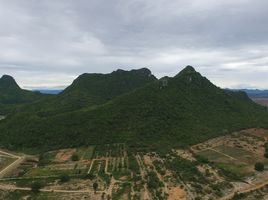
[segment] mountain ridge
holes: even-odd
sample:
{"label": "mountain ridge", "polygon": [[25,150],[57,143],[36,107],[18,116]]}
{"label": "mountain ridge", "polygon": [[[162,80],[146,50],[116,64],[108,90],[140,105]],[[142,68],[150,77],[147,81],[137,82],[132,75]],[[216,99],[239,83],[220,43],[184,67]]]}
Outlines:
{"label": "mountain ridge", "polygon": [[0,113],[1,115],[5,115],[20,109],[23,105],[26,105],[40,100],[49,96],[50,95],[45,95],[40,93],[22,89],[20,87],[12,76],[8,75],[3,75],[0,79]]}
{"label": "mountain ridge", "polygon": [[[102,104],[85,107],[72,111],[49,116],[40,115],[39,113],[30,112],[22,113],[9,117],[0,123],[0,135],[3,139],[1,144],[6,145],[10,148],[31,148],[48,149],[95,144],[99,144],[123,142],[133,146],[146,146],[152,148],[159,148],[191,145],[221,135],[226,134],[232,131],[252,127],[262,127],[267,126],[268,113],[266,108],[259,106],[252,101],[243,93],[237,93],[227,92],[214,85],[206,78],[196,71],[189,73],[182,73],[178,76],[153,81],[127,93],[118,96]],[[20,131],[15,127],[20,126]]]}

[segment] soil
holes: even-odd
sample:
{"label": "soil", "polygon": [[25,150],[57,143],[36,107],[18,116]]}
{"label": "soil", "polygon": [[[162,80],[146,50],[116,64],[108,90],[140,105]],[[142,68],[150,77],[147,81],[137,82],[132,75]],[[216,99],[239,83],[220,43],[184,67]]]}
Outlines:
{"label": "soil", "polygon": [[187,200],[187,198],[185,192],[179,187],[173,187],[175,188],[171,188],[169,192],[169,195],[168,200]]}
{"label": "soil", "polygon": [[76,152],[76,149],[62,149],[64,150],[60,150],[56,155],[55,160],[57,160],[57,162],[68,162],[66,161],[70,160],[71,156]]}
{"label": "soil", "polygon": [[268,107],[268,98],[252,98],[253,101],[261,105],[266,106]]}

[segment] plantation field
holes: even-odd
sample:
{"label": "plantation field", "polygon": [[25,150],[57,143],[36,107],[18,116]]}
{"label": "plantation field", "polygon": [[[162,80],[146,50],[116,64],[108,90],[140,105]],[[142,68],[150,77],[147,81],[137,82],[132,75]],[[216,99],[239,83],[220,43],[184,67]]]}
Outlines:
{"label": "plantation field", "polygon": [[[225,195],[233,196],[238,190],[250,188],[261,182],[268,183],[268,171],[260,172],[256,173],[254,168],[255,162],[263,162],[267,168],[268,164],[268,159],[264,158],[264,145],[265,141],[262,136],[253,134],[248,130],[227,136],[219,137],[191,147],[192,148],[175,149],[165,152],[143,148],[138,148],[130,147],[122,143],[99,145],[76,148],[61,149],[44,153],[35,157],[31,156],[29,157],[25,156],[25,161],[17,168],[18,173],[0,180],[0,197],[2,196],[1,191],[5,186],[17,188],[18,192],[15,193],[22,199],[27,196],[31,196],[34,199],[41,199],[47,197],[51,199],[94,199],[98,200],[109,199],[141,200],[146,199],[151,200],[155,199],[168,200],[216,199],[225,200]],[[34,194],[30,192],[32,184],[37,181],[42,183],[42,191],[38,194]],[[20,191],[21,187],[30,191]],[[97,187],[94,191],[93,185],[97,183]],[[4,195],[12,196],[12,192]],[[266,136],[266,131],[261,133]]]}
{"label": "plantation field", "polygon": [[0,155],[0,170],[4,169],[6,167],[12,163],[17,159],[15,158],[14,158],[3,156]]}
{"label": "plantation field", "polygon": [[228,173],[240,178],[247,177],[255,173],[255,163],[259,162],[263,163],[266,168],[268,167],[268,159],[264,157],[264,144],[268,135],[267,131],[260,129],[249,129],[243,131],[234,133],[230,135],[217,138],[207,141],[198,145],[193,146],[192,148],[196,154],[201,156],[207,159],[221,169]]}
{"label": "plantation field", "polygon": [[77,169],[60,169],[49,167],[38,167],[30,170],[23,176],[26,177],[38,177],[42,176],[46,177],[53,176],[58,176],[63,174],[67,174],[71,176],[76,175],[82,174],[85,170]]}

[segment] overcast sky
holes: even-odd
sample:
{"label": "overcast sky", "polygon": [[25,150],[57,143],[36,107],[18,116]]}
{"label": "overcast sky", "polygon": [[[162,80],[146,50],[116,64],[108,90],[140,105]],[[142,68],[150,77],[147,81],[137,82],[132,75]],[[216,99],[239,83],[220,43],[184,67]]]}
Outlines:
{"label": "overcast sky", "polygon": [[185,65],[192,65],[205,76],[220,87],[242,88],[268,88],[268,0],[263,0],[110,0],[0,0],[0,74],[11,74],[23,88],[56,87],[68,85],[80,74],[86,72],[90,73],[94,72],[107,73],[119,68],[127,69],[147,67],[158,77],[176,75]]}

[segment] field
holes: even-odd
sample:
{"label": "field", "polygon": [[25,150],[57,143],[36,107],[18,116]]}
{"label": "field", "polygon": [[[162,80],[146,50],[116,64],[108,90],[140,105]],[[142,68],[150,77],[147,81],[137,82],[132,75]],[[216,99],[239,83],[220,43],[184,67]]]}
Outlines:
{"label": "field", "polygon": [[[37,156],[21,155],[3,162],[3,166],[8,166],[18,159],[24,158],[11,172],[5,174],[4,178],[0,179],[0,198],[9,199],[22,199],[29,195],[35,199],[94,199],[98,200],[107,199],[117,200],[121,199],[128,200],[151,200],[155,199],[166,200],[218,199],[223,200],[232,199],[237,192],[245,194],[249,197],[257,190],[265,191],[265,186],[268,182],[268,161],[264,156],[264,145],[268,138],[268,131],[261,129],[249,129],[220,137],[183,149],[174,149],[164,152],[142,148],[129,147],[122,143],[99,145],[77,148],[62,149],[46,152]],[[256,162],[263,162],[266,169],[262,172],[256,172],[254,166]],[[39,193],[30,192],[34,182],[39,182],[42,186]],[[0,152],[0,158],[12,157]],[[10,190],[16,192],[8,192],[6,188]],[[93,188],[97,183],[97,188]]]}
{"label": "field", "polygon": [[253,174],[255,171],[254,167],[255,163],[260,162],[264,163],[267,168],[268,159],[264,158],[264,144],[268,133],[264,131],[251,129],[251,130],[244,131],[230,135],[222,137],[208,141],[202,144],[197,145],[192,148],[195,152],[197,154],[208,159],[209,161],[214,163],[220,168],[235,175],[239,178],[242,178]]}
{"label": "field", "polygon": [[15,158],[3,156],[4,155],[0,155],[0,170],[4,169],[5,168],[9,165],[16,160]]}
{"label": "field", "polygon": [[252,98],[253,101],[259,104],[264,106],[268,106],[268,98],[267,97],[264,97],[260,98]]}

